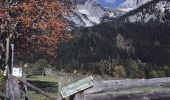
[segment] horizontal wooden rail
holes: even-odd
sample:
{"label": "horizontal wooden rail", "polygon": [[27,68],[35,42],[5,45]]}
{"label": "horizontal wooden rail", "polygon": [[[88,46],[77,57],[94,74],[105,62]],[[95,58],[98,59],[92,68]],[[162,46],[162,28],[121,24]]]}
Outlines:
{"label": "horizontal wooden rail", "polygon": [[[29,83],[25,81],[21,78],[16,78],[19,79],[17,80],[24,84],[36,91],[42,95],[50,99],[51,100],[57,100],[57,97],[50,96],[50,94],[45,92],[44,91]],[[17,77],[11,76],[14,78],[15,78]]]}
{"label": "horizontal wooden rail", "polygon": [[83,99],[78,99],[81,100],[170,100],[170,90],[166,89],[166,90],[153,91],[147,92],[146,91],[140,92],[130,92],[114,93],[107,93],[103,92],[105,93],[89,94],[84,94],[84,95]]}
{"label": "horizontal wooden rail", "polygon": [[45,92],[42,90],[29,83],[22,80],[23,79],[18,79],[19,81],[31,88],[36,91],[42,95],[43,95],[48,98],[52,100],[57,100],[57,97],[53,97],[49,95],[51,94]]}
{"label": "horizontal wooden rail", "polygon": [[118,80],[103,81],[99,82],[94,82],[94,84],[93,88],[87,89],[89,90],[84,91],[84,93],[91,93],[109,91],[114,90],[118,90],[132,88],[138,87],[153,86],[160,86],[167,83],[170,83],[170,77],[166,77],[168,78],[161,78],[145,79],[134,79]]}
{"label": "horizontal wooden rail", "polygon": [[29,100],[34,100],[29,96],[22,90],[19,91]]}

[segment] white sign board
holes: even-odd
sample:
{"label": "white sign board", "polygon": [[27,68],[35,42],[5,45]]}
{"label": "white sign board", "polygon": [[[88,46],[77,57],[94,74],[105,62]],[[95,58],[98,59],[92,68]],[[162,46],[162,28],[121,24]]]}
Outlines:
{"label": "white sign board", "polygon": [[70,96],[74,94],[84,90],[93,86],[93,77],[91,76],[89,77],[88,77],[78,81],[67,86],[62,88],[61,94],[63,98],[69,97]]}
{"label": "white sign board", "polygon": [[12,75],[14,75],[16,77],[22,77],[22,68],[13,68],[12,71]]}

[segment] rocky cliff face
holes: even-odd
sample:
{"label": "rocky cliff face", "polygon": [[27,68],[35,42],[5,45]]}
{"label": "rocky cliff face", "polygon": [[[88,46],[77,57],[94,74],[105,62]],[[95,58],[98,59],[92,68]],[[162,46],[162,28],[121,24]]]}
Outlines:
{"label": "rocky cliff face", "polygon": [[96,0],[72,0],[72,5],[73,3],[74,8],[67,18],[68,19],[69,19],[71,23],[75,26],[84,26],[88,27],[91,26],[98,24],[102,21],[105,20],[109,20],[111,18],[115,17],[114,13],[101,6],[102,5],[98,4]]}
{"label": "rocky cliff face", "polygon": [[163,22],[170,21],[170,1],[168,0],[154,0],[150,2],[149,2],[144,5],[143,5],[140,7],[130,12],[123,16],[124,21],[127,22],[127,21],[132,22],[143,22],[145,23],[149,21],[154,21]]}
{"label": "rocky cliff face", "polygon": [[137,8],[145,4],[150,1],[153,1],[151,0],[127,0],[121,4],[118,8],[120,10],[126,12],[128,12]]}
{"label": "rocky cliff face", "polygon": [[164,21],[169,19],[170,17],[169,13],[170,5],[169,0],[127,0],[121,4],[118,8],[114,9],[110,9],[102,7],[97,1],[98,0],[72,0],[73,8],[72,12],[66,17],[70,22],[71,23],[70,25],[78,27],[83,26],[87,27],[95,25],[100,23],[103,21],[107,21],[112,19],[113,18],[119,17],[122,16],[122,17],[125,22],[129,21],[130,22],[147,22],[151,20],[157,20],[161,22],[165,22]]}

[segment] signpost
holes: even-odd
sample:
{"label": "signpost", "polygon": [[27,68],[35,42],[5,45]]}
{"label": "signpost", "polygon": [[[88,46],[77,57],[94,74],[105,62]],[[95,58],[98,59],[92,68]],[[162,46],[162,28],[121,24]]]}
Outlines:
{"label": "signpost", "polygon": [[12,75],[16,77],[22,77],[23,76],[22,73],[22,68],[12,68]]}
{"label": "signpost", "polygon": [[62,97],[65,98],[77,93],[84,90],[93,86],[93,77],[91,76],[89,77],[88,77],[78,81],[67,86],[62,88],[61,93]]}

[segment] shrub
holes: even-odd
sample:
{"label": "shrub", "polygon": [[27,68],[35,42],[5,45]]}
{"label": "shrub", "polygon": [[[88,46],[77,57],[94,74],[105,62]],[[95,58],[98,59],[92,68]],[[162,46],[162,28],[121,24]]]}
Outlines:
{"label": "shrub", "polygon": [[158,73],[154,70],[152,70],[149,75],[151,78],[158,78]]}
{"label": "shrub", "polygon": [[167,77],[170,77],[170,67],[166,66],[164,66],[164,70]]}
{"label": "shrub", "polygon": [[118,60],[113,59],[111,60],[105,61],[106,63],[107,74],[112,75],[110,76],[114,76],[114,67],[119,63]]}
{"label": "shrub", "polygon": [[139,72],[138,74],[139,70],[139,66],[138,63],[134,60],[128,60],[127,64],[127,68],[126,69],[129,77],[132,78],[137,78],[139,75],[138,76]]}
{"label": "shrub", "polygon": [[125,68],[121,65],[117,66],[115,66],[114,69],[114,73],[113,73],[116,78],[125,78],[126,76]]}
{"label": "shrub", "polygon": [[34,67],[41,68],[49,67],[50,65],[46,59],[39,59],[38,61],[34,63]]}
{"label": "shrub", "polygon": [[114,68],[114,66],[118,64],[118,61],[113,59],[112,60],[110,59],[106,60],[101,60],[100,62],[92,63],[90,64],[91,68],[90,72],[91,71],[94,72],[96,74],[107,74],[113,76]]}
{"label": "shrub", "polygon": [[164,77],[166,76],[164,71],[157,71],[158,75],[159,78]]}

